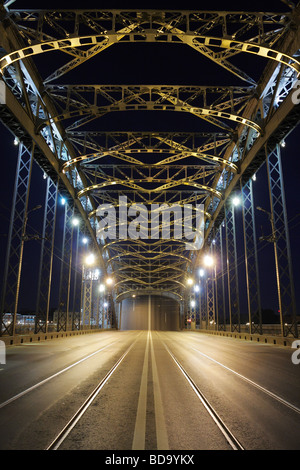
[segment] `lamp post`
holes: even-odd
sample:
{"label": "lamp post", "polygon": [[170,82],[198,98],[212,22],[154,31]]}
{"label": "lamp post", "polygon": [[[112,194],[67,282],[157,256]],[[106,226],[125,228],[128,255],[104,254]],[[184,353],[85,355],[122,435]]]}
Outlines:
{"label": "lamp post", "polygon": [[[24,221],[22,229],[21,240],[20,255],[19,260],[17,280],[16,294],[14,308],[13,326],[12,331],[12,336],[16,335],[15,334],[16,320],[18,307],[19,297],[20,286],[22,266],[23,261],[24,243],[26,241],[30,240],[31,238],[26,235],[26,230],[28,219],[29,214],[41,208],[43,206],[39,205],[38,205],[33,208],[34,209],[28,210],[30,211],[25,210]],[[34,239],[41,238],[37,236],[33,236],[35,237],[31,237]]]}
{"label": "lamp post", "polygon": [[[203,262],[206,267],[207,268],[212,270],[212,277],[210,278],[208,277],[206,281],[207,289],[207,326],[208,328],[208,324],[212,324],[214,329],[216,324],[215,319],[215,299],[216,271],[216,263],[214,257],[208,254],[206,254],[203,259]],[[210,322],[209,320],[209,313],[210,309],[212,312],[212,318]],[[209,289],[209,281],[211,281],[212,282],[211,289]]]}
{"label": "lamp post", "polygon": [[[90,253],[85,256],[84,261],[82,265],[82,289],[83,293],[82,308],[82,328],[85,329],[86,317],[86,313],[88,313],[88,318],[89,326],[91,326],[91,321],[92,299],[92,270],[91,272],[92,267],[95,263],[96,259],[94,253]],[[87,268],[90,268],[90,272],[89,272]]]}
{"label": "lamp post", "polygon": [[278,254],[276,241],[277,241],[276,235],[274,218],[272,213],[266,210],[259,206],[256,209],[267,214],[268,217],[271,224],[271,236],[266,237],[261,235],[260,240],[264,240],[270,243],[273,243],[274,251],[276,278],[278,297],[278,302],[280,317],[281,333],[284,337],[284,329],[283,316],[282,307],[281,290],[279,270]]}

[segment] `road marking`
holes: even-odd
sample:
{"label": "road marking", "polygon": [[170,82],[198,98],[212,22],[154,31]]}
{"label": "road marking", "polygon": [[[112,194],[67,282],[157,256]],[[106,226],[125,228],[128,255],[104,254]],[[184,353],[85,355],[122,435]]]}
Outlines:
{"label": "road marking", "polygon": [[115,341],[89,355],[78,361],[65,368],[40,382],[32,386],[16,395],[5,401],[1,403],[0,404],[0,409],[4,407],[25,395],[41,386],[49,381],[74,367],[79,364],[83,362],[107,348],[111,346],[117,342]]}
{"label": "road marking", "polygon": [[219,365],[225,369],[236,375],[240,378],[249,383],[253,386],[257,388],[261,391],[270,396],[281,403],[290,408],[294,411],[300,414],[300,409],[272,392],[261,386],[255,382],[242,375],[228,367],[203,353],[197,349],[192,347],[191,349],[192,349],[204,357],[215,363]]}
{"label": "road marking", "polygon": [[152,369],[153,385],[154,396],[155,414],[156,429],[157,445],[157,450],[169,450],[169,446],[168,439],[165,422],[164,413],[159,383],[157,368],[154,352],[153,341],[151,333],[150,332],[151,350]]}
{"label": "road marking", "polygon": [[132,450],[145,450],[146,422],[147,396],[148,370],[149,348],[149,340],[150,332],[148,329],[146,347],[145,351],[143,367],[140,388],[138,404],[134,435],[132,446]]}
{"label": "road marking", "polygon": [[88,409],[97,396],[113,374],[128,354],[136,343],[137,339],[136,339],[119,359],[111,369],[93,391],[69,421],[63,429],[46,449],[47,450],[57,450],[67,437]]}
{"label": "road marking", "polygon": [[153,341],[151,331],[148,330],[142,373],[137,411],[134,435],[133,439],[132,450],[145,450],[146,427],[147,409],[148,374],[149,356],[149,343],[151,347],[151,357],[152,371],[155,419],[157,446],[157,450],[169,450],[168,438],[165,423],[162,401],[156,362],[154,352]]}
{"label": "road marking", "polygon": [[245,450],[241,444],[230,431],[217,413],[200,390],[196,384],[191,378],[164,342],[163,343],[166,349],[179,369],[182,373],[197,396],[209,414],[224,436],[228,443],[229,443],[233,450]]}

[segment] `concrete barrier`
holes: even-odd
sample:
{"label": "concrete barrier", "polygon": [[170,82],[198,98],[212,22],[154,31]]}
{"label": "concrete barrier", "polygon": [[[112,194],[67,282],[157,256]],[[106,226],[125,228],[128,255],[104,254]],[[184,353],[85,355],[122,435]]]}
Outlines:
{"label": "concrete barrier", "polygon": [[69,331],[53,332],[32,334],[9,336],[2,336],[1,339],[7,347],[12,346],[21,345],[25,343],[37,342],[42,341],[48,341],[54,339],[71,337],[89,334],[102,332],[107,331],[112,331],[112,329],[94,329],[90,330],[79,330]]}
{"label": "concrete barrier", "polygon": [[262,344],[266,344],[270,345],[277,346],[291,347],[293,342],[296,339],[293,337],[288,337],[276,336],[261,334],[263,335],[238,332],[215,331],[211,330],[204,330],[193,330],[193,332],[212,335],[217,336],[228,337],[241,340]]}

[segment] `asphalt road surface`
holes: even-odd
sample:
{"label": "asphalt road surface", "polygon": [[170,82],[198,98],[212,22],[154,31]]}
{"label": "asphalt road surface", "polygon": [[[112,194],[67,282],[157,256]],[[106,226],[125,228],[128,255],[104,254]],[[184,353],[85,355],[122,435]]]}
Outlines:
{"label": "asphalt road surface", "polygon": [[248,450],[300,450],[300,365],[292,364],[292,349],[191,332],[143,331],[107,331],[80,336],[8,347],[6,353],[6,365],[0,365],[0,450],[42,450],[54,448],[66,450],[229,450],[236,448]]}

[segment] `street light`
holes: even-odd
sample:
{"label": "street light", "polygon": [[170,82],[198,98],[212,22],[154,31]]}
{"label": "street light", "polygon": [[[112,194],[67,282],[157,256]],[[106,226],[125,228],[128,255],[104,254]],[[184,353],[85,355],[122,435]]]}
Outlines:
{"label": "street light", "polygon": [[283,314],[282,309],[281,288],[280,281],[279,264],[277,248],[277,245],[276,240],[277,242],[276,234],[274,218],[273,214],[264,209],[257,205],[256,209],[263,212],[267,214],[271,224],[271,229],[272,231],[271,236],[267,237],[262,236],[259,240],[264,240],[268,242],[273,243],[274,251],[275,264],[276,276],[277,285],[278,299],[279,309],[280,314],[281,332],[283,337],[284,335]]}
{"label": "street light", "polygon": [[79,219],[76,217],[72,219],[72,222],[73,226],[78,226],[79,224]]}
{"label": "street light", "polygon": [[203,259],[204,264],[208,267],[212,267],[214,264],[214,259],[213,257],[209,255],[205,255]]}
{"label": "street light", "polygon": [[109,276],[106,280],[106,284],[109,286],[111,286],[113,283],[113,279],[110,277]]}
{"label": "street light", "polygon": [[[41,208],[43,206],[39,205],[35,206],[34,208],[28,211],[27,208],[27,201],[26,204],[24,219],[21,236],[21,243],[19,259],[17,278],[17,284],[15,300],[14,307],[14,314],[13,325],[12,336],[16,335],[15,334],[15,328],[16,324],[17,312],[19,300],[20,285],[21,277],[22,266],[23,260],[24,242],[30,239],[31,238],[26,235],[26,230],[28,218],[29,214]],[[37,239],[40,237],[34,237],[36,236],[32,237]]]}
{"label": "street light", "polygon": [[194,280],[192,278],[188,278],[187,280],[187,284],[190,286],[192,286],[194,284]]}
{"label": "street light", "polygon": [[95,259],[95,255],[92,253],[90,253],[90,254],[86,256],[85,260],[85,264],[89,265],[90,267],[93,263],[94,265]]}
{"label": "street light", "polygon": [[271,242],[275,243],[276,241],[276,235],[274,219],[272,213],[271,213],[259,206],[257,206],[256,209],[267,214],[271,224],[272,233],[271,236],[267,237],[262,236],[261,238],[260,236],[260,240],[264,240],[273,243]]}
{"label": "street light", "polygon": [[200,268],[199,271],[199,275],[200,277],[204,277],[205,273],[204,269],[202,268]]}
{"label": "street light", "polygon": [[233,196],[232,202],[235,207],[239,206],[241,202],[239,197],[235,196],[234,198]]}

